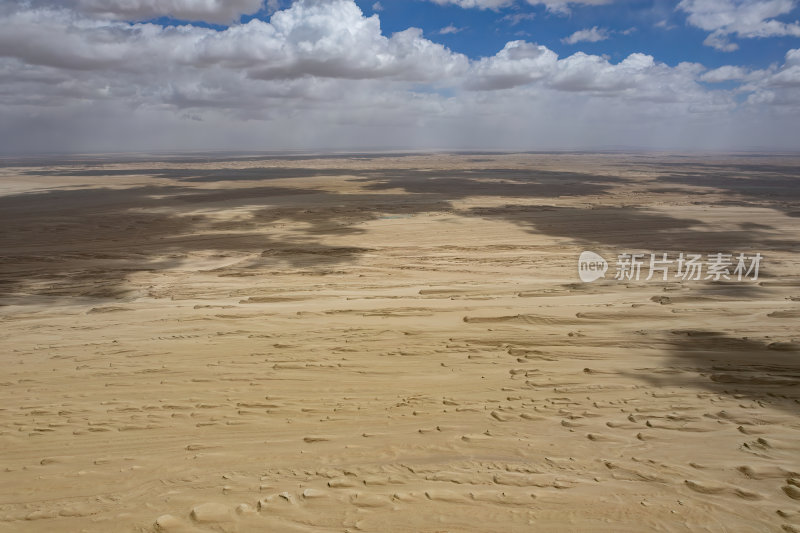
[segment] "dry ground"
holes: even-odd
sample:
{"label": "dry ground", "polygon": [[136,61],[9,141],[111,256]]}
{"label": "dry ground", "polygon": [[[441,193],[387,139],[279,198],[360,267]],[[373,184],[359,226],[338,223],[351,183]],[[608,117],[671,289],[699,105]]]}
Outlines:
{"label": "dry ground", "polygon": [[[0,531],[252,531],[299,532],[800,531],[800,249],[800,157],[721,155],[474,154],[392,154],[343,157],[90,157],[59,160],[4,160],[0,173]],[[614,258],[619,252],[761,252],[765,257],[758,282],[578,280],[576,263],[583,249]]]}

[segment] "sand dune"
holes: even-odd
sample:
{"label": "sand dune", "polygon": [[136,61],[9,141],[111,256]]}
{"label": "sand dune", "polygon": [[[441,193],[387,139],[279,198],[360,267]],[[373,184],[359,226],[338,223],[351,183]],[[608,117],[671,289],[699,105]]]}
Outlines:
{"label": "sand dune", "polygon": [[[0,168],[4,194],[0,199],[0,324],[4,369],[0,384],[0,531],[298,531],[738,531],[800,531],[800,271],[798,261],[800,159],[786,157],[548,154],[393,155],[351,157],[194,159],[17,161]],[[583,249],[611,258],[622,252],[758,253],[765,257],[760,280],[736,282],[643,280],[579,282],[576,260]]]}

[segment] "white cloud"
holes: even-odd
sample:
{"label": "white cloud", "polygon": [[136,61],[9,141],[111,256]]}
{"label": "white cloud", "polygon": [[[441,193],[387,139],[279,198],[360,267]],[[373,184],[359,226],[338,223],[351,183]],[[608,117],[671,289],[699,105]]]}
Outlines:
{"label": "white cloud", "polygon": [[509,42],[497,55],[474,62],[465,83],[465,87],[474,91],[493,91],[529,87],[556,93],[581,93],[629,101],[684,103],[688,105],[705,105],[718,96],[710,94],[697,83],[697,78],[704,69],[701,65],[685,62],[673,68],[656,62],[652,56],[635,53],[615,65],[602,57],[579,52],[562,59],[546,47],[521,41]]}
{"label": "white cloud", "polygon": [[382,5],[380,1],[375,1],[372,6],[372,10],[375,12],[379,12],[384,10],[384,6]]}
{"label": "white cloud", "polygon": [[473,64],[470,74],[466,82],[466,87],[473,90],[491,90],[506,89],[528,84],[552,74],[555,70],[559,58],[555,53],[544,46],[532,44],[524,41],[513,41],[506,44],[504,48],[494,56],[482,59]]}
{"label": "white cloud", "polygon": [[[256,19],[221,30],[191,25],[171,26],[110,20],[103,15],[78,9],[0,5],[0,136],[5,140],[1,150],[86,150],[216,149],[481,147],[488,148],[563,148],[621,144],[666,148],[717,146],[713,128],[724,128],[729,142],[744,147],[755,131],[773,136],[777,146],[796,137],[799,111],[800,50],[789,51],[784,66],[744,74],[741,88],[716,90],[700,82],[739,74],[689,63],[669,67],[648,55],[634,53],[619,62],[580,52],[561,58],[547,47],[524,41],[510,41],[496,55],[472,60],[424,37],[415,27],[387,36],[382,33],[378,15],[365,16],[352,0],[300,0],[265,21]],[[772,107],[781,106],[777,119],[755,111]]]}
{"label": "white cloud", "polygon": [[456,5],[463,8],[468,8],[489,9],[494,10],[511,5],[516,0],[430,0],[433,2],[440,5]]}
{"label": "white cloud", "polygon": [[711,47],[723,52],[732,52],[739,49],[739,45],[735,43],[730,42],[728,34],[720,30],[716,30],[708,35],[703,42],[704,45]]}
{"label": "white cloud", "polygon": [[797,6],[795,0],[682,0],[676,8],[687,13],[687,21],[692,25],[710,32],[704,43],[721,51],[735,51],[739,46],[729,41],[730,36],[736,36],[740,38],[758,38],[782,36],[800,36],[800,24],[793,22],[789,23],[776,20],[777,17],[791,13]]}
{"label": "white cloud", "polygon": [[531,5],[544,5],[547,9],[547,10],[557,14],[566,15],[570,15],[572,6],[589,5],[605,5],[613,2],[615,0],[526,0],[527,3]]}
{"label": "white cloud", "polygon": [[[615,0],[523,0],[530,5],[543,5],[550,11],[558,14],[567,15],[569,14],[573,5],[601,5],[613,2]],[[456,5],[463,8],[472,8],[498,10],[498,9],[510,6],[516,2],[516,0],[429,0],[440,5]]]}
{"label": "white cloud", "polygon": [[227,24],[238,21],[241,15],[256,13],[263,6],[263,0],[63,0],[59,1],[51,0],[31,0],[34,5],[54,8],[61,7],[66,7],[85,14],[116,20],[146,20],[166,16],[189,21],[202,21],[220,24]]}
{"label": "white cloud", "polygon": [[[782,68],[776,74],[766,81],[769,86],[785,88],[796,88],[800,87],[800,49],[792,49],[787,52],[785,56],[785,62]],[[800,94],[798,98],[800,101]]]}
{"label": "white cloud", "polygon": [[440,29],[437,33],[441,35],[454,34],[459,33],[465,29],[466,28],[458,27],[455,26],[451,24],[447,26]]}
{"label": "white cloud", "polygon": [[581,42],[597,42],[609,39],[609,30],[595,26],[588,29],[578,30],[566,38],[562,39],[563,43],[572,45]]}
{"label": "white cloud", "polygon": [[524,21],[528,20],[532,20],[536,17],[534,13],[509,13],[501,18],[500,21],[507,22],[513,26],[517,25]]}
{"label": "white cloud", "polygon": [[594,27],[577,31],[562,40],[563,43],[573,45],[582,42],[598,42],[609,39],[612,35],[617,34],[626,36],[638,31],[634,26],[624,30],[611,30],[602,27],[594,26]]}
{"label": "white cloud", "polygon": [[726,65],[712,70],[705,73],[700,77],[701,81],[712,83],[717,83],[744,79],[748,74],[747,70],[741,67]]}
{"label": "white cloud", "polygon": [[748,103],[755,105],[764,105],[778,109],[783,113],[795,111],[800,105],[800,49],[793,49],[786,52],[784,64],[778,67],[772,67],[766,70],[754,71],[747,74],[746,79],[747,83],[740,87],[740,91],[748,94]]}
{"label": "white cloud", "polygon": [[235,69],[253,79],[292,79],[307,76],[356,79],[385,78],[420,81],[453,75],[467,69],[467,59],[462,55],[452,53],[443,46],[423,38],[421,30],[412,28],[388,37],[382,36],[378,16],[364,17],[354,2],[347,0],[313,1],[297,1],[291,8],[274,13],[269,23],[255,19],[220,31],[192,26],[164,27],[152,24],[127,24],[84,18],[59,10],[31,10],[12,13],[6,19],[7,28],[0,36],[0,56],[14,57],[30,64],[77,70],[108,69],[122,73],[137,72],[146,76],[159,76],[159,67],[166,70],[221,67]]}

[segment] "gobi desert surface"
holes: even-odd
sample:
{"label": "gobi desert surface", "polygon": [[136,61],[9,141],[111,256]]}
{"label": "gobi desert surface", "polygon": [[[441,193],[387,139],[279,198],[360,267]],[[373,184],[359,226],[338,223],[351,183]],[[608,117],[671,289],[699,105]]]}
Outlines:
{"label": "gobi desert surface", "polygon": [[[388,155],[341,157],[90,157],[67,160],[4,160],[0,169],[0,531],[238,531],[303,532],[800,531],[800,202],[800,161],[797,157],[551,154]],[[758,280],[613,280],[615,257],[625,252],[763,254]],[[583,250],[598,252],[612,263],[605,279],[582,284],[576,263]]]}

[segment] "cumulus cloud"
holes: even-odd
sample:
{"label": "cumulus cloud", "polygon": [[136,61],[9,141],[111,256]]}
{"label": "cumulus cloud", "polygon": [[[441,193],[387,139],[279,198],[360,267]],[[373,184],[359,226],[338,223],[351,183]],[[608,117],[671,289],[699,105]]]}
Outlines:
{"label": "cumulus cloud", "polygon": [[513,41],[506,44],[504,48],[494,56],[481,59],[472,66],[471,73],[466,82],[466,87],[473,90],[492,90],[507,89],[527,84],[545,77],[554,72],[559,56],[544,46],[532,44],[524,41]]}
{"label": "cumulus cloud", "polygon": [[[256,19],[221,29],[193,25],[165,26],[149,22],[117,20],[82,8],[26,3],[0,5],[0,135],[4,140],[3,150],[88,150],[215,149],[484,147],[514,149],[589,147],[612,144],[707,147],[721,140],[694,138],[685,132],[707,133],[724,122],[726,132],[739,134],[739,147],[756,131],[773,131],[777,142],[789,142],[797,128],[797,88],[800,83],[800,50],[789,51],[784,64],[761,72],[709,71],[694,62],[670,66],[637,52],[618,62],[579,52],[563,58],[544,45],[513,40],[492,56],[471,60],[426,37],[416,27],[385,36],[377,15],[366,16],[352,0],[298,0],[265,20]],[[737,122],[741,108],[782,105],[781,123],[752,124],[763,115],[753,112]],[[715,89],[703,83],[744,75],[737,89]]]}
{"label": "cumulus cloud", "polygon": [[792,49],[787,52],[785,56],[785,62],[782,68],[776,74],[766,81],[767,84],[774,87],[800,87],[800,49]]}
{"label": "cumulus cloud", "polygon": [[800,105],[800,49],[793,49],[786,52],[784,64],[777,66],[773,66],[768,69],[749,72],[745,78],[746,83],[739,88],[741,92],[747,94],[747,102],[752,105],[765,105],[791,115]]}
{"label": "cumulus cloud", "polygon": [[704,69],[700,64],[685,63],[672,67],[656,62],[652,56],[636,53],[615,64],[602,57],[581,52],[559,59],[556,53],[544,46],[521,41],[512,41],[494,56],[481,59],[473,64],[465,83],[466,88],[476,91],[489,91],[504,90],[525,86],[537,87],[544,90],[573,93],[586,93],[599,96],[614,97],[641,101],[666,102],[707,103],[709,97],[697,82],[697,78]]}
{"label": "cumulus cloud", "polygon": [[32,0],[32,5],[53,8],[66,7],[85,14],[116,20],[130,20],[141,21],[166,16],[181,20],[192,21],[201,21],[220,24],[226,24],[238,21],[242,15],[256,13],[262,6],[264,0],[59,0]]}
{"label": "cumulus cloud", "polygon": [[744,79],[748,73],[746,69],[736,66],[727,65],[712,70],[705,73],[699,78],[703,81],[710,83],[717,83]]}
{"label": "cumulus cloud", "polygon": [[108,69],[115,71],[157,75],[160,65],[173,71],[175,67],[190,68],[222,67],[236,69],[254,79],[291,79],[306,76],[357,79],[386,77],[405,80],[422,81],[466,70],[467,58],[451,52],[443,46],[423,38],[421,30],[412,28],[388,37],[382,36],[378,16],[365,17],[355,4],[350,0],[308,1],[295,2],[290,9],[276,12],[268,23],[255,18],[246,24],[232,26],[222,31],[192,26],[166,27],[148,23],[128,24],[84,18],[58,10],[35,10],[14,12],[6,18],[6,30],[0,34],[0,56],[14,57],[30,64],[78,70]]}
{"label": "cumulus cloud", "polygon": [[578,30],[566,38],[561,40],[566,44],[575,44],[581,42],[598,42],[609,38],[609,30],[595,26],[588,29]]}
{"label": "cumulus cloud", "polygon": [[776,18],[791,13],[797,6],[795,0],[682,0],[676,8],[687,13],[687,20],[690,25],[711,32],[703,43],[718,50],[730,52],[738,49],[738,45],[729,41],[731,36],[742,38],[758,38],[782,36],[800,36],[800,24],[796,22],[782,22]]}

